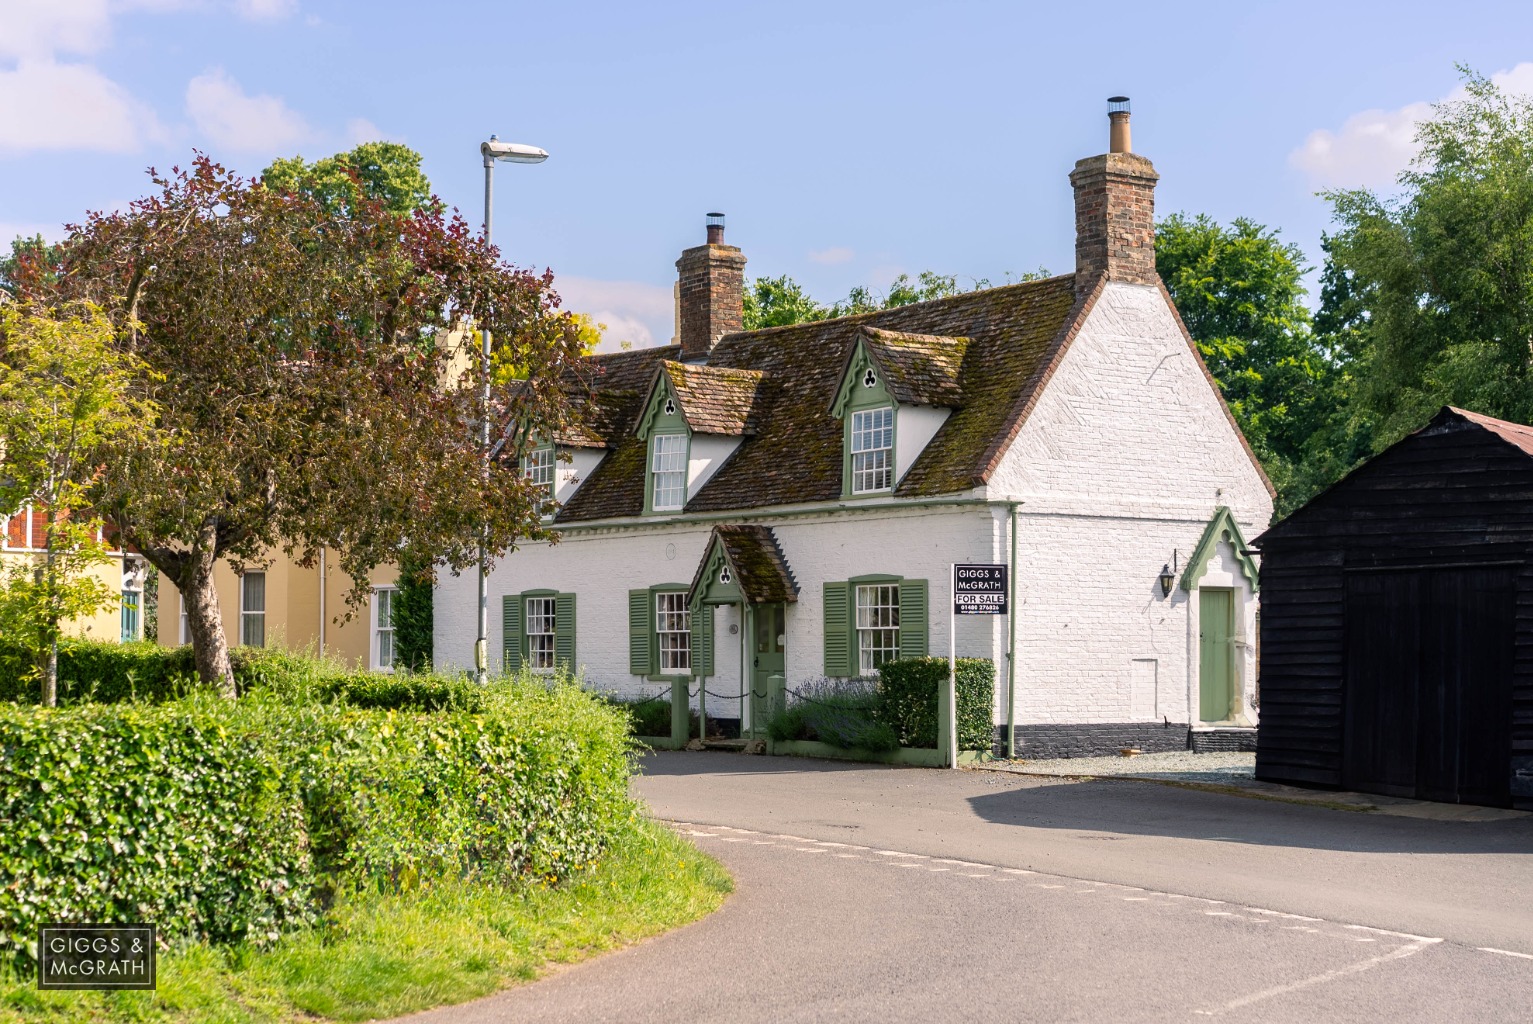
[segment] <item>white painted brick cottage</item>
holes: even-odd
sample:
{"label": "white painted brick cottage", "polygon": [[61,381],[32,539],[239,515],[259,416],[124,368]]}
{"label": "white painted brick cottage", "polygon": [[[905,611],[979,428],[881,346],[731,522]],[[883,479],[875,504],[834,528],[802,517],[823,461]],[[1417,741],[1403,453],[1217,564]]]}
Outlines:
{"label": "white painted brick cottage", "polygon": [[[947,653],[950,563],[1009,563],[1013,615],[958,618],[957,655],[993,658],[998,668],[997,741],[1011,721],[1019,757],[1243,745],[1254,740],[1256,567],[1243,539],[1268,525],[1273,494],[1154,271],[1153,165],[1129,151],[1126,110],[1113,112],[1113,151],[1079,161],[1071,175],[1077,207],[1076,273],[846,318],[742,333],[743,255],[723,242],[722,217],[710,222],[707,242],[679,259],[679,345],[592,357],[598,375],[583,427],[553,439],[528,460],[528,471],[549,481],[561,543],[528,545],[502,561],[489,578],[491,667],[573,663],[593,686],[634,695],[659,693],[676,676],[705,681],[711,695],[764,692],[767,674],[783,673],[790,688],[817,677],[870,673],[889,656]],[[435,663],[446,668],[473,665],[477,619],[475,579],[444,576],[436,594]],[[763,727],[759,701],[708,697],[708,714]]]}

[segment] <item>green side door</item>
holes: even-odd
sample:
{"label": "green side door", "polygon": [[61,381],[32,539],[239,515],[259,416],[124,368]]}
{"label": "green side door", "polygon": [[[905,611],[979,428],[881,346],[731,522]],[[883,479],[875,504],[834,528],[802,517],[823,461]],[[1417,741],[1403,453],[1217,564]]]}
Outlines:
{"label": "green side door", "polygon": [[768,676],[783,674],[785,669],[785,605],[781,603],[754,605],[750,608],[752,636],[751,653],[752,660],[751,675],[750,733],[753,738],[766,738]]}
{"label": "green side door", "polygon": [[1200,608],[1200,720],[1204,722],[1220,722],[1230,719],[1233,700],[1233,603],[1231,590],[1199,588]]}

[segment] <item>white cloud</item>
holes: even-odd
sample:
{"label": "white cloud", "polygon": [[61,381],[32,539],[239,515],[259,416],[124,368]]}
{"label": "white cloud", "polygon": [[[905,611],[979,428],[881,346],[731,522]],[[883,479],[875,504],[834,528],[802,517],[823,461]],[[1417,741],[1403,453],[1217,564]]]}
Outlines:
{"label": "white cloud", "polygon": [[[1419,150],[1415,137],[1417,123],[1431,116],[1432,104],[1419,100],[1394,110],[1370,109],[1351,116],[1335,131],[1320,129],[1313,132],[1289,156],[1290,164],[1307,174],[1313,184],[1320,187],[1375,187],[1388,185],[1406,168]],[[1491,76],[1491,81],[1508,93],[1533,94],[1533,62],[1525,62]],[[1437,101],[1446,102],[1462,99],[1467,95],[1462,85]]]}
{"label": "white cloud", "polygon": [[13,60],[48,58],[59,52],[87,54],[99,51],[110,40],[111,14],[106,0],[0,0],[0,59]]}
{"label": "white cloud", "polygon": [[0,121],[0,153],[8,154],[39,150],[75,149],[111,152],[132,152],[145,140],[160,141],[166,134],[152,110],[132,97],[125,89],[88,64],[62,64],[45,59],[21,61],[13,70],[0,70],[0,109],[8,112]]}
{"label": "white cloud", "polygon": [[843,246],[838,246],[820,250],[808,252],[808,258],[813,262],[826,265],[834,265],[848,263],[854,259],[855,253],[853,249]]}
{"label": "white cloud", "polygon": [[235,0],[234,7],[239,16],[247,20],[258,21],[281,20],[296,12],[298,6],[296,0]]}
{"label": "white cloud", "polygon": [[355,118],[347,122],[344,133],[345,140],[348,146],[354,146],[365,142],[388,141],[403,141],[397,137],[384,131],[366,118]]}
{"label": "white cloud", "polygon": [[625,341],[636,349],[669,344],[674,330],[674,301],[672,288],[639,282],[602,280],[571,276],[560,276],[555,279],[554,287],[561,297],[565,309],[590,315],[594,320],[607,326],[601,351],[617,351]]}
{"label": "white cloud", "polygon": [[281,98],[269,95],[247,96],[241,86],[221,68],[214,68],[189,82],[186,93],[186,110],[198,130],[217,146],[231,150],[270,153],[292,148],[313,137],[310,128],[301,116],[287,107]]}

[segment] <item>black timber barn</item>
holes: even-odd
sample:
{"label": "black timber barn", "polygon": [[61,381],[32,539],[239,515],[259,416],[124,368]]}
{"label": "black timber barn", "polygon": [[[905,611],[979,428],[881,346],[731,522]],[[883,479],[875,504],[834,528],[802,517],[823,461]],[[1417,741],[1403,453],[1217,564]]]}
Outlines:
{"label": "black timber barn", "polygon": [[1257,539],[1262,555],[1260,718],[1256,776],[1260,779],[1435,800],[1533,809],[1533,428],[1444,407],[1428,425],[1379,454]]}

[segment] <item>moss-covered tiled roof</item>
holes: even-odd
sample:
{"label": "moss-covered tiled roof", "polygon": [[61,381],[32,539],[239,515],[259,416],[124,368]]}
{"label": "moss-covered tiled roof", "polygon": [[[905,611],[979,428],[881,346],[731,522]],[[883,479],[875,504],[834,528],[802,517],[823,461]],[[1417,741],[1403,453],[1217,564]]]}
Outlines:
{"label": "moss-covered tiled roof", "polygon": [[[966,340],[957,374],[960,402],[897,487],[900,496],[933,496],[963,491],[982,485],[1019,424],[1027,403],[1042,382],[1051,342],[1062,335],[1075,302],[1073,274],[832,320],[726,335],[709,354],[710,367],[752,370],[765,375],[770,395],[755,405],[756,429],[686,506],[686,511],[741,511],[784,504],[839,499],[842,493],[842,424],[829,411],[849,352],[864,327],[900,334]],[[632,433],[658,360],[674,360],[679,352],[674,346],[600,358],[606,360],[628,359],[619,367],[607,363],[593,386],[601,391],[638,376],[637,364],[645,362],[623,436],[606,435],[616,446],[558,514],[557,523],[643,515],[645,444]],[[951,357],[947,351],[930,362],[932,379],[940,378]],[[912,342],[899,350],[908,363],[922,347]]]}
{"label": "moss-covered tiled roof", "polygon": [[689,427],[695,433],[735,436],[756,434],[767,392],[763,371],[720,366],[688,364],[666,359],[657,370],[668,378]]}
{"label": "moss-covered tiled roof", "polygon": [[572,423],[559,431],[555,443],[576,447],[595,448],[617,447],[626,439],[642,409],[642,404],[658,364],[679,354],[679,346],[660,347],[591,356],[588,361],[591,370],[589,394],[581,399]]}
{"label": "moss-covered tiled roof", "polygon": [[961,404],[960,373],[969,339],[886,330],[865,324],[859,332],[862,343],[880,370],[890,396],[900,403],[953,408]]}
{"label": "moss-covered tiled roof", "polygon": [[715,542],[722,544],[730,564],[734,569],[737,582],[748,603],[797,602],[798,587],[775,536],[770,528],[758,525],[720,525],[715,527],[710,542],[705,549],[691,588],[694,594],[703,581],[702,575],[710,562]]}

